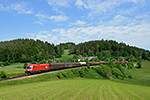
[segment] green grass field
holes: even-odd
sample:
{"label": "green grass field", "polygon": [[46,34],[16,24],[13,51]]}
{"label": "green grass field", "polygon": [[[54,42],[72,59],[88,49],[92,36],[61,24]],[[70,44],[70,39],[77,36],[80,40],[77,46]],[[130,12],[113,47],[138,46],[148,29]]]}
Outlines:
{"label": "green grass field", "polygon": [[23,69],[23,67],[24,63],[13,63],[13,64],[6,66],[3,67],[5,68],[1,67],[0,68],[0,72],[1,70],[5,71],[8,77],[13,77],[24,74],[25,73],[25,69]]}
{"label": "green grass field", "polygon": [[129,79],[129,78],[123,81],[128,82],[130,82],[139,84],[150,85],[150,62],[148,61],[142,61],[142,68],[140,69],[135,68],[130,71],[130,72],[133,77],[133,79]]}
{"label": "green grass field", "polygon": [[[32,100],[30,99],[37,100],[45,99],[48,100],[99,100],[149,100],[150,98],[150,62],[146,61],[142,61],[142,68],[140,69],[135,68],[129,71],[133,75],[133,79],[126,78],[125,80],[113,80],[115,81],[105,79],[100,75],[93,70],[89,70],[89,74],[84,75],[83,78],[78,77],[74,78],[69,77],[68,79],[64,78],[60,79],[56,76],[57,73],[46,74],[39,76],[25,79],[21,80],[8,81],[0,83],[0,100]],[[7,74],[8,76],[17,75],[20,73],[24,73],[25,69],[23,69],[23,63],[17,63],[7,66],[3,67],[5,68],[0,67],[0,70],[4,70]],[[68,55],[68,50],[65,50],[63,55],[62,55],[61,59],[71,58],[74,56],[72,55]],[[120,82],[115,82],[118,81]],[[131,83],[133,84],[128,84]]]}
{"label": "green grass field", "polygon": [[115,82],[108,80],[87,79],[86,79],[70,79],[66,80],[57,80],[41,82],[27,84],[23,84],[11,86],[8,86],[0,87],[0,100],[44,100],[42,99],[47,100],[125,100],[149,100],[150,98],[150,87],[148,86],[137,85],[124,83]]}
{"label": "green grass field", "polygon": [[[66,60],[67,63],[68,59],[72,59],[74,55],[75,54],[69,55],[69,50],[64,50],[64,52],[61,57],[62,58],[54,58],[57,60],[61,60],[59,59]],[[52,58],[52,60],[53,60],[53,59]]]}

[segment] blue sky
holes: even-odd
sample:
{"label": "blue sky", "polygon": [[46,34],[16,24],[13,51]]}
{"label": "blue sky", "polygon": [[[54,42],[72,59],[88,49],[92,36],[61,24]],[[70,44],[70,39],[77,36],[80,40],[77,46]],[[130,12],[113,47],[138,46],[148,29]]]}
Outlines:
{"label": "blue sky", "polygon": [[26,38],[39,39],[43,41],[47,41],[50,43],[58,44],[61,43],[70,42],[79,43],[92,40],[102,40],[100,39],[109,40],[114,40],[118,42],[123,42],[130,45],[130,46],[134,46],[150,50],[150,0],[0,0],[0,41],[8,41],[13,39],[22,38]]}

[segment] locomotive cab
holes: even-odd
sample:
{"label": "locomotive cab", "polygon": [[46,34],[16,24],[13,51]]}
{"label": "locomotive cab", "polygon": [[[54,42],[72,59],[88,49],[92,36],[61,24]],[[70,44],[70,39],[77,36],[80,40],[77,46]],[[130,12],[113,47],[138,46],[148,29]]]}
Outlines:
{"label": "locomotive cab", "polygon": [[26,73],[30,74],[33,68],[33,66],[31,65],[27,65],[25,73]]}

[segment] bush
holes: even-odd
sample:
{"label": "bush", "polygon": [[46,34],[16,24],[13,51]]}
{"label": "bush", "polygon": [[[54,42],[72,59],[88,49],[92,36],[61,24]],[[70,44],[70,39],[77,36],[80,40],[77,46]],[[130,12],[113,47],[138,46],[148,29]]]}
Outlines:
{"label": "bush", "polygon": [[3,78],[7,78],[7,76],[5,72],[5,71],[2,70],[0,73],[0,77]]}
{"label": "bush", "polygon": [[108,62],[110,63],[106,64],[111,68],[112,68],[116,65],[111,61]]}
{"label": "bush", "polygon": [[137,68],[141,68],[142,67],[141,63],[141,59],[139,62],[138,60],[137,66],[138,64]]}
{"label": "bush", "polygon": [[29,64],[25,63],[24,64],[23,68],[26,69],[26,66]]}
{"label": "bush", "polygon": [[119,63],[117,64],[116,65],[116,69],[117,67],[120,71],[122,67]]}
{"label": "bush", "polygon": [[2,63],[4,66],[10,65],[10,62],[6,61]]}
{"label": "bush", "polygon": [[133,79],[133,76],[131,74],[127,77]]}
{"label": "bush", "polygon": [[106,65],[107,66],[105,66],[101,64],[97,69],[97,72],[104,77],[109,78],[110,78],[112,74],[111,73],[111,68]]}
{"label": "bush", "polygon": [[84,68],[84,72],[85,71],[89,72],[89,69],[88,68]]}
{"label": "bush", "polygon": [[68,76],[66,72],[63,72],[61,73],[63,77],[68,78]]}
{"label": "bush", "polygon": [[85,73],[83,69],[80,69],[79,72],[80,77],[83,77]]}
{"label": "bush", "polygon": [[64,77],[63,76],[61,72],[58,72],[56,76],[60,79]]}
{"label": "bush", "polygon": [[88,63],[87,68],[90,69],[90,65]]}
{"label": "bush", "polygon": [[128,69],[132,69],[133,67],[131,62],[129,62],[128,64],[127,62],[128,68]]}
{"label": "bush", "polygon": [[121,64],[121,65],[126,68],[126,64],[124,63]]}
{"label": "bush", "polygon": [[79,69],[73,69],[71,70],[74,75],[78,77],[79,75]]}
{"label": "bush", "polygon": [[[112,74],[116,76],[117,78],[121,79],[125,78],[124,77],[124,76],[120,70],[116,68],[112,68]],[[121,77],[122,77],[123,78],[121,78]]]}

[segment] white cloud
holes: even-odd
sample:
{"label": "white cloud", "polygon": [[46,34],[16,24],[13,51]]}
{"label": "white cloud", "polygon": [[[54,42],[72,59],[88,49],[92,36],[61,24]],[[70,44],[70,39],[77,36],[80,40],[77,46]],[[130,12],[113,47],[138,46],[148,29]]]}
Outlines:
{"label": "white cloud", "polygon": [[77,0],[74,5],[80,7],[78,8],[82,8],[82,6],[85,6],[85,2],[84,1],[86,0],[82,1],[84,0]]}
{"label": "white cloud", "polygon": [[67,16],[63,16],[59,15],[60,16],[50,16],[49,19],[54,20],[56,22],[66,21],[68,18]]}
{"label": "white cloud", "polygon": [[86,24],[86,22],[78,20],[74,23],[69,23],[69,26],[76,25],[82,26]]}
{"label": "white cloud", "polygon": [[130,23],[132,19],[131,18],[120,15],[116,15],[113,19],[106,23],[109,25],[118,25],[123,26],[129,23],[129,21]]}
{"label": "white cloud", "polygon": [[117,13],[123,15],[128,15],[126,14],[130,15],[134,13],[138,8],[137,6],[135,7],[134,7],[123,9],[125,8],[121,9],[120,10],[119,8]]}
{"label": "white cloud", "polygon": [[38,17],[38,20],[33,23],[35,23],[39,24],[44,25],[44,22],[47,22],[48,16],[45,14],[43,14],[39,13],[34,16]]}
{"label": "white cloud", "polygon": [[[89,16],[97,15],[100,14],[100,15],[102,14],[111,13],[118,12],[118,11],[117,7],[121,6],[121,5],[129,3],[133,3],[137,5],[143,5],[145,4],[145,0],[103,0],[105,1],[99,0],[77,0],[75,4],[75,6],[79,7],[77,8],[82,8],[90,10]],[[130,12],[128,11],[132,12],[130,11],[135,10],[135,8],[131,8],[133,9],[129,9],[129,10],[125,12]],[[121,12],[120,10],[119,12]]]}
{"label": "white cloud", "polygon": [[55,6],[64,7],[70,6],[70,3],[73,1],[71,0],[47,0],[49,5],[51,6]]}
{"label": "white cloud", "polygon": [[4,7],[4,5],[0,4],[0,10],[3,11],[7,11],[11,8],[8,6]]}
{"label": "white cloud", "polygon": [[17,11],[18,14],[32,14],[33,12],[33,11],[29,5],[28,3],[24,2],[19,2],[21,3],[17,3],[9,4],[5,6],[2,4],[0,4],[0,10],[3,11]]}
{"label": "white cloud", "polygon": [[35,23],[43,25],[45,25],[43,24],[49,20],[53,20],[55,22],[62,22],[67,20],[68,18],[68,17],[63,15],[53,16],[53,15],[49,17],[48,15],[40,13],[37,13],[35,16],[39,19],[33,23]]}
{"label": "white cloud", "polygon": [[[96,26],[84,27],[79,27],[81,28],[75,27],[67,29],[62,29],[64,28],[58,29],[53,29],[52,32],[58,35],[55,36],[66,38],[64,39],[68,39],[66,40],[61,40],[65,42],[72,41],[76,43],[79,43],[84,42],[88,40],[95,40],[102,39],[115,40],[119,42],[123,42],[133,46],[146,47],[150,46],[149,42],[150,38],[150,26],[148,22],[145,22],[136,20],[136,21],[131,19],[131,18],[126,17],[121,15],[116,15],[113,19],[108,22],[107,23]],[[123,25],[121,25],[121,23],[126,23]],[[59,41],[61,41],[60,39]]]}

